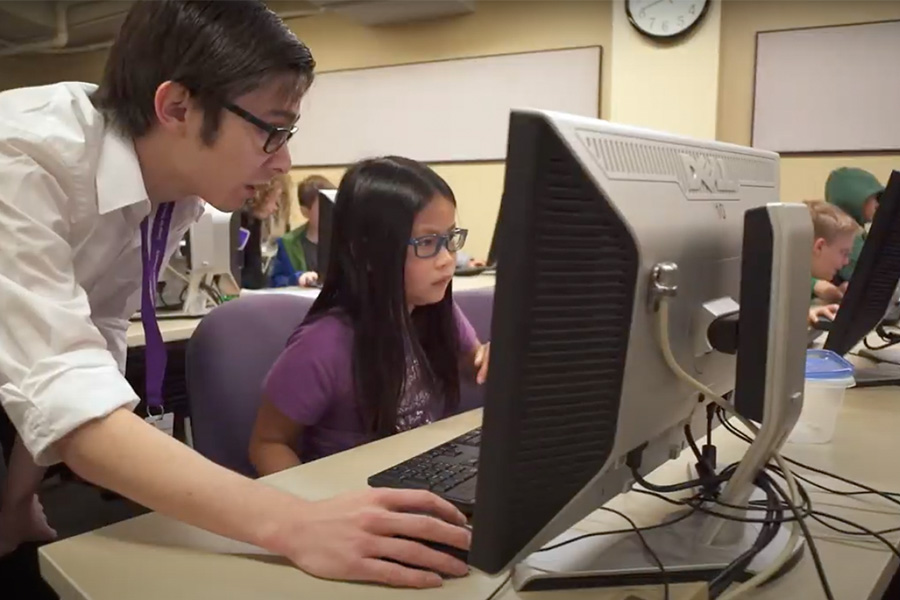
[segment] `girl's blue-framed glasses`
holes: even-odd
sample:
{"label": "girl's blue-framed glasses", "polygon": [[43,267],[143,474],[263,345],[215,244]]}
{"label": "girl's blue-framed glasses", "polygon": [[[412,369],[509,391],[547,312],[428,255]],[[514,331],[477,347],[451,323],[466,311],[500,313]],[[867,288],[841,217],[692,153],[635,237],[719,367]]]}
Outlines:
{"label": "girl's blue-framed glasses", "polygon": [[460,228],[455,228],[448,232],[443,234],[429,234],[412,239],[408,242],[414,249],[416,257],[425,259],[435,257],[445,246],[449,252],[455,253],[462,249],[467,238],[468,230]]}

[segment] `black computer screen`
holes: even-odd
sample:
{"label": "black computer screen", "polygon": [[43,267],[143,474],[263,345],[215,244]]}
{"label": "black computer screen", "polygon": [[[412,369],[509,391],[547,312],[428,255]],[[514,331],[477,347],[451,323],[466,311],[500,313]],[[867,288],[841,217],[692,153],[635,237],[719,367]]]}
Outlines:
{"label": "black computer screen", "polygon": [[847,353],[880,323],[889,307],[900,276],[900,172],[893,170],[887,186],[880,199],[879,205],[864,244],[847,290],[826,341],[825,348],[842,355]]}
{"label": "black computer screen", "polygon": [[317,272],[319,276],[319,285],[323,284],[328,271],[332,229],[334,208],[334,190],[327,190],[327,193],[319,192],[319,225],[317,249]]}

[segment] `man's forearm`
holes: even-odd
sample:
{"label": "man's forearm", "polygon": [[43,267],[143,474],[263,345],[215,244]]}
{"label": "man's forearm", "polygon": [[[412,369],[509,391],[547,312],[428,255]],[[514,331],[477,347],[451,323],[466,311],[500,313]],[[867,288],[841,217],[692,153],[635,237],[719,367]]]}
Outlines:
{"label": "man's forearm", "polygon": [[302,509],[304,501],[263,484],[253,481],[213,463],[176,440],[158,431],[130,412],[120,409],[107,417],[84,425],[59,442],[61,455],[68,466],[84,479],[121,494],[151,509],[176,519],[221,535],[256,545],[274,552],[284,553],[279,543],[291,529],[285,524],[299,522],[294,516]]}

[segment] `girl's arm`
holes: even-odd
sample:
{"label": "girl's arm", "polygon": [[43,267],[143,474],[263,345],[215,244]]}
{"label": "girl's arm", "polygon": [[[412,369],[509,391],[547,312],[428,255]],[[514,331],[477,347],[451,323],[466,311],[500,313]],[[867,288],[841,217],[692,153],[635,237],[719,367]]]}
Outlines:
{"label": "girl's arm", "polygon": [[303,426],[293,421],[276,408],[268,399],[264,396],[251,436],[249,451],[250,460],[261,477],[270,474],[300,465],[302,461],[293,448],[298,446],[303,430]]}
{"label": "girl's arm", "polygon": [[470,355],[469,360],[469,368],[474,375],[475,380],[478,385],[484,384],[487,378],[489,365],[490,347],[490,342],[483,344],[478,344]]}

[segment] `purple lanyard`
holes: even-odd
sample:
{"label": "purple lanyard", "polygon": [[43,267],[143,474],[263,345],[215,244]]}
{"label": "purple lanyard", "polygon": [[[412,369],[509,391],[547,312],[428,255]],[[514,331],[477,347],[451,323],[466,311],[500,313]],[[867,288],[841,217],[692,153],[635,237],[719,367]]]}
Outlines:
{"label": "purple lanyard", "polygon": [[148,414],[156,408],[161,415],[163,404],[162,391],[167,359],[166,352],[157,320],[155,308],[156,300],[156,290],[161,266],[164,260],[169,230],[174,209],[174,203],[170,202],[158,205],[148,244],[148,226],[149,216],[141,222],[142,258],[142,280],[141,319],[145,336],[145,385]]}

